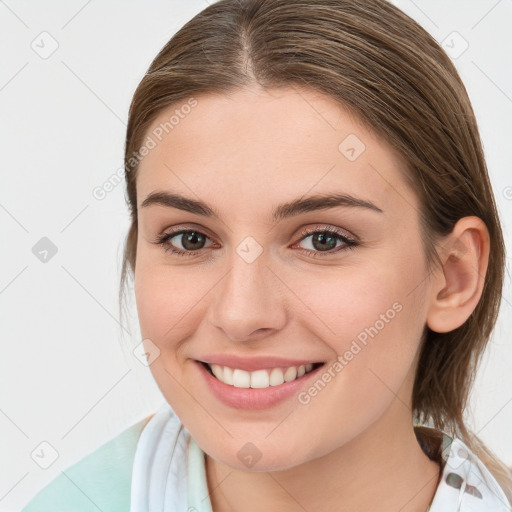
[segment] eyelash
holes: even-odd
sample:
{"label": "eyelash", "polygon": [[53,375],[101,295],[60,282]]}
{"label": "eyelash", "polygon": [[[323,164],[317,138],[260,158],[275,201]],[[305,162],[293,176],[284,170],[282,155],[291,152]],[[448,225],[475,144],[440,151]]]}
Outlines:
{"label": "eyelash", "polygon": [[[346,245],[329,251],[315,251],[308,249],[299,249],[303,252],[312,257],[327,257],[341,251],[357,247],[360,243],[353,239],[347,237],[337,230],[329,227],[321,228],[317,227],[315,228],[308,228],[301,233],[301,237],[297,243],[299,243],[313,234],[319,233],[326,234],[333,236],[338,240],[342,241]],[[173,253],[178,256],[194,256],[200,253],[203,249],[192,251],[185,251],[177,249],[167,241],[179,235],[193,232],[209,238],[206,234],[194,229],[184,229],[169,233],[165,233],[157,237],[152,243],[162,246],[164,251]]]}

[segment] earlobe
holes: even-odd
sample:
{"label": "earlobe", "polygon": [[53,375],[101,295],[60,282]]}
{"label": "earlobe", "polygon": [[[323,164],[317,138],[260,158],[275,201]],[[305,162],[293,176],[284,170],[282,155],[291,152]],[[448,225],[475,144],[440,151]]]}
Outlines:
{"label": "earlobe", "polygon": [[477,305],[482,293],[488,263],[490,242],[487,228],[480,218],[472,216],[462,218],[457,222],[452,231],[440,244],[439,253],[443,268],[438,270],[436,276],[432,281],[430,306],[427,317],[427,324],[430,329],[436,332],[449,332],[461,326],[469,317]]}

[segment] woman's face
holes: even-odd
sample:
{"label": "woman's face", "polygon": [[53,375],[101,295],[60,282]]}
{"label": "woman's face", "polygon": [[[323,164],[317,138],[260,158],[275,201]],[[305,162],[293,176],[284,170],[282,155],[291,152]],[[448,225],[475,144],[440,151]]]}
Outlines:
{"label": "woman's face", "polygon": [[[418,200],[401,176],[399,156],[329,97],[307,89],[288,88],[276,90],[244,89],[228,95],[201,95],[162,111],[147,132],[137,180],[138,232],[135,278],[135,292],[141,330],[150,359],[150,369],[162,393],[201,448],[213,458],[234,468],[263,471],[289,468],[325,455],[371,432],[381,438],[411,427],[410,399],[419,342],[426,321],[430,288],[419,230]],[[215,378],[204,363],[214,363]],[[169,234],[163,246],[153,242]]]}

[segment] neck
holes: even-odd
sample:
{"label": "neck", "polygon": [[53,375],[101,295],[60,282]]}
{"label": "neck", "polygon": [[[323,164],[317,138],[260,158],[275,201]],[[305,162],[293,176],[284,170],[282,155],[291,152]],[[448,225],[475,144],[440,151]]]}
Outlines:
{"label": "neck", "polygon": [[423,453],[414,433],[410,411],[399,400],[395,400],[384,416],[354,439],[326,455],[286,470],[271,472],[247,472],[233,469],[206,456],[206,472],[213,512],[254,512],[262,510],[286,512],[310,510],[347,510],[391,512],[425,512],[436,492],[440,468]]}

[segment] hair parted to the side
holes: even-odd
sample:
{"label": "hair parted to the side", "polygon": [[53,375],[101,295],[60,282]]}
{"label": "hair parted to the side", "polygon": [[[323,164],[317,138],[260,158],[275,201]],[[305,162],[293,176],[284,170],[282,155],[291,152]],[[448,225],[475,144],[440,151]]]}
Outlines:
{"label": "hair parted to the side", "polygon": [[[465,425],[463,416],[476,370],[498,316],[504,274],[505,246],[475,117],[466,89],[449,57],[431,35],[416,22],[396,7],[384,0],[221,0],[206,8],[182,27],[157,55],[137,88],[130,107],[125,150],[127,202],[131,212],[131,226],[127,236],[121,274],[120,305],[127,278],[136,269],[137,213],[136,180],[139,159],[134,158],[147,135],[148,127],[163,108],[184,103],[202,93],[231,91],[255,84],[265,88],[297,86],[313,88],[335,99],[399,152],[407,166],[407,181],[419,197],[423,242],[430,271],[439,263],[435,240],[450,233],[460,217],[476,216],[483,220],[490,234],[490,257],[481,299],[468,320],[460,328],[441,334],[425,329],[413,392],[413,409],[416,421],[458,436],[483,460],[512,501],[512,480],[510,472]],[[433,429],[417,426],[415,430],[420,444],[433,453],[438,451],[438,437]]]}

